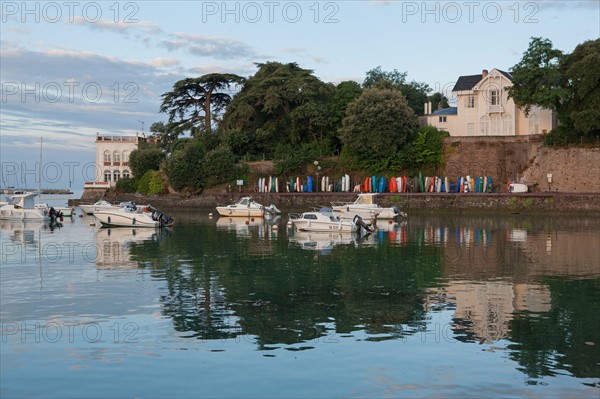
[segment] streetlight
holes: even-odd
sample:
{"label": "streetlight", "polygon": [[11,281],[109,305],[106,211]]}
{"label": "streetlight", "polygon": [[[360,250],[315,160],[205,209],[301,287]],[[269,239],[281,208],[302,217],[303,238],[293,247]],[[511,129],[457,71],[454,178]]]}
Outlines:
{"label": "streetlight", "polygon": [[319,171],[321,170],[321,166],[320,168],[319,164],[318,160],[315,160],[314,162],[316,173],[316,192],[320,191],[319,190]]}

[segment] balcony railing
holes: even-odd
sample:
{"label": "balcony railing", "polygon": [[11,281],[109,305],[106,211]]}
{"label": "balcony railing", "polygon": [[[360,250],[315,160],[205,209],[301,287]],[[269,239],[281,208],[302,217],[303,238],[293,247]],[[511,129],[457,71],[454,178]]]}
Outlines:
{"label": "balcony railing", "polygon": [[84,188],[110,188],[110,183],[108,182],[84,182]]}
{"label": "balcony railing", "polygon": [[504,112],[503,106],[501,105],[489,105],[488,108],[488,113],[500,113]]}

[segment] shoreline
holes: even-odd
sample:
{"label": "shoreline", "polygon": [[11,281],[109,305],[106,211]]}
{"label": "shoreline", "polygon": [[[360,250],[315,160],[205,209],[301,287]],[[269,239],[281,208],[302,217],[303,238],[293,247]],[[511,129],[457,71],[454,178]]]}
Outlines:
{"label": "shoreline", "polygon": [[[383,206],[399,206],[402,211],[419,210],[442,210],[516,212],[555,212],[566,213],[581,212],[591,215],[600,215],[600,193],[564,193],[546,192],[542,193],[379,193],[377,202]],[[250,196],[258,202],[266,206],[273,204],[282,210],[332,206],[331,202],[351,202],[356,199],[357,193],[336,192],[314,193],[256,193],[244,192],[230,193],[206,192],[198,196],[188,197],[173,194],[149,196],[138,194],[109,194],[101,198],[110,201],[134,201],[139,204],[148,203],[159,209],[174,210],[207,209],[236,202],[241,196]],[[69,200],[69,206],[96,202],[91,199]]]}

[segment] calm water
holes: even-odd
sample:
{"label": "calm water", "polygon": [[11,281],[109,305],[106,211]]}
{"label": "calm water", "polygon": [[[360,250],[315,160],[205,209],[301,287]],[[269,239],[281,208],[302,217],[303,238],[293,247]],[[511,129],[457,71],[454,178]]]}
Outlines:
{"label": "calm water", "polygon": [[43,225],[0,222],[1,277],[1,397],[282,397],[598,397],[600,390],[600,220],[583,217],[508,215],[441,216],[437,214],[411,214],[405,223],[380,223],[378,231],[365,239],[337,235],[293,234],[282,219],[276,224],[208,217],[205,211],[196,216],[175,213],[177,226],[170,231],[94,228],[87,217],[67,220],[62,228],[51,230]]}

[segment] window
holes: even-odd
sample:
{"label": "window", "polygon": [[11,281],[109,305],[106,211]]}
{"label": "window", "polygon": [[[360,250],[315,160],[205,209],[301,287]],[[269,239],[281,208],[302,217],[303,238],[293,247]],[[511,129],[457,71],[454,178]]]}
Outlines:
{"label": "window", "polygon": [[116,170],[113,173],[113,181],[116,182],[120,179],[120,171]]}
{"label": "window", "polygon": [[130,172],[128,170],[124,170],[123,173],[123,177],[124,179],[129,178],[130,178]]}
{"label": "window", "polygon": [[317,216],[313,214],[305,214],[304,217],[304,219],[313,220],[317,220]]}
{"label": "window", "polygon": [[499,90],[495,89],[491,90],[490,91],[490,104],[493,105],[500,105],[501,103],[500,94]]}
{"label": "window", "polygon": [[445,116],[440,116],[439,118],[439,122],[441,123],[445,123],[447,121],[447,117]]}
{"label": "window", "polygon": [[128,160],[129,155],[128,151],[124,150],[126,151],[123,151],[122,156],[122,161],[125,163],[127,163],[129,159]]}
{"label": "window", "polygon": [[513,135],[513,125],[512,114],[505,114],[503,117],[503,131],[504,135]]}
{"label": "window", "polygon": [[120,152],[118,151],[114,151],[113,154],[113,162],[118,163],[120,162]]}
{"label": "window", "polygon": [[465,102],[466,108],[475,108],[475,97],[474,95],[470,95],[466,97]]}
{"label": "window", "polygon": [[529,134],[538,134],[539,132],[539,118],[537,114],[532,112],[529,116]]}
{"label": "window", "polygon": [[104,172],[104,182],[110,182],[111,180],[111,172],[107,170],[107,171]]}
{"label": "window", "polygon": [[485,115],[483,115],[480,119],[480,135],[489,135],[489,130],[490,120],[489,116]]}
{"label": "window", "polygon": [[495,136],[502,135],[502,120],[499,114],[493,114],[490,116],[491,124],[491,135]]}
{"label": "window", "polygon": [[111,155],[110,151],[106,150],[105,152],[104,150],[104,162],[106,163],[110,163],[111,161]]}

